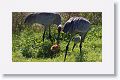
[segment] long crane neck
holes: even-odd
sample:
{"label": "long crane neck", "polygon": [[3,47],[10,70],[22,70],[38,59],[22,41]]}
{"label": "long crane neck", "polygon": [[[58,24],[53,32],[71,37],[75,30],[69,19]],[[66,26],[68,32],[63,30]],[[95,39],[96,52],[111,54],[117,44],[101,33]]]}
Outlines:
{"label": "long crane neck", "polygon": [[58,27],[58,33],[57,44],[59,44],[60,35],[61,29],[62,26],[60,24]]}

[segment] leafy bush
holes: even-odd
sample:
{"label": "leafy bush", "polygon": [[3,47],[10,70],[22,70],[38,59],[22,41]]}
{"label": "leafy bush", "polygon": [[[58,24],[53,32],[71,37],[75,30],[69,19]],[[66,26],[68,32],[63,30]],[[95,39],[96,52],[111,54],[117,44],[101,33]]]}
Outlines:
{"label": "leafy bush", "polygon": [[[45,40],[44,43],[41,38],[42,38],[41,35],[42,37],[41,33],[39,36],[39,33],[35,33],[32,29],[26,28],[20,35],[19,40],[16,41],[18,42],[14,41],[13,42],[13,51],[18,50],[19,49],[23,56],[27,58],[39,58],[39,57],[43,58],[52,57],[53,56],[50,50],[50,49],[52,45],[50,41],[49,40]],[[16,39],[18,39],[14,37],[16,37],[14,34],[13,38]],[[19,46],[16,46],[17,45]]]}
{"label": "leafy bush", "polygon": [[50,49],[52,45],[50,41],[44,41],[46,42],[41,42],[41,50],[40,48],[38,55],[37,53],[37,57],[45,58],[49,58],[53,56],[51,53],[51,50]]}

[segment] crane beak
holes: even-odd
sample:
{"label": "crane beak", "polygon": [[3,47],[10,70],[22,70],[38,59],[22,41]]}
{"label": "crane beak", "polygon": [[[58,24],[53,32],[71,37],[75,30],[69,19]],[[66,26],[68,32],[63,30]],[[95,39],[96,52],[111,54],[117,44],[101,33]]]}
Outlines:
{"label": "crane beak", "polygon": [[61,23],[58,27],[58,32],[60,32],[62,28],[62,27]]}

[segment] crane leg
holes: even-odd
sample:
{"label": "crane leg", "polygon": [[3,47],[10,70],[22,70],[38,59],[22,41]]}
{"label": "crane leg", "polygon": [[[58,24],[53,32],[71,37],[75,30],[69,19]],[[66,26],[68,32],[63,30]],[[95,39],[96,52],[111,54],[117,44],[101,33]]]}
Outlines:
{"label": "crane leg", "polygon": [[66,47],[65,55],[64,58],[64,62],[65,62],[67,54],[67,53],[69,46],[69,42]]}
{"label": "crane leg", "polygon": [[83,54],[81,50],[82,50],[82,41],[80,41],[80,62],[83,62]]}
{"label": "crane leg", "polygon": [[81,54],[82,45],[82,41],[80,41],[80,52]]}
{"label": "crane leg", "polygon": [[64,58],[64,62],[65,62],[67,54],[68,48],[69,50],[69,45],[72,38],[73,37],[71,37],[66,47],[65,55]]}
{"label": "crane leg", "polygon": [[59,44],[59,42],[60,32],[58,32],[57,44]]}
{"label": "crane leg", "polygon": [[49,38],[52,43],[53,43],[51,33],[50,25],[49,27]]}
{"label": "crane leg", "polygon": [[44,41],[46,29],[45,27],[43,35],[43,43]]}
{"label": "crane leg", "polygon": [[76,45],[75,42],[72,49],[72,51],[73,51]]}
{"label": "crane leg", "polygon": [[87,32],[85,33],[81,33],[82,35],[81,36],[80,47],[80,54],[81,52],[82,46],[82,42],[84,42]]}

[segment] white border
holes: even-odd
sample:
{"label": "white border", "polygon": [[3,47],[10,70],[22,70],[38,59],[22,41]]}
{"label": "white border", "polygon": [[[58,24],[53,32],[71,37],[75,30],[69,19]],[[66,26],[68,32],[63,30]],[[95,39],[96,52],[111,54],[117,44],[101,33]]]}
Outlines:
{"label": "white border", "polygon": [[[1,4],[0,11],[0,29],[0,45],[0,72],[4,74],[114,74],[114,5],[112,0],[36,0],[38,1],[30,0],[7,0],[3,0],[5,1],[0,1],[0,6]],[[102,62],[59,62],[12,62],[12,19],[12,12],[26,12],[24,11],[35,12],[78,12],[102,12]]]}

